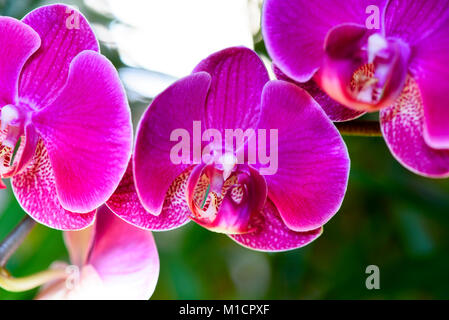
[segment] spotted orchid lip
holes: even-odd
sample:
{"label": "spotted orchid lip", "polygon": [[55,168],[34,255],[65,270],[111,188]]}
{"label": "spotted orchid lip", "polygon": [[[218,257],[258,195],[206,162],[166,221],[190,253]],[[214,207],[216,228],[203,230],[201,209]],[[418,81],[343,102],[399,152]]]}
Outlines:
{"label": "spotted orchid lip", "polygon": [[[223,169],[217,168],[216,164],[212,163],[211,164],[199,165],[193,169],[188,181],[186,194],[187,202],[192,213],[191,219],[200,225],[212,231],[221,233],[232,234],[242,234],[249,233],[254,231],[254,225],[251,225],[252,219],[264,206],[267,196],[267,188],[265,180],[255,169],[245,165],[239,165],[234,168],[233,172],[229,174],[225,174]],[[201,185],[206,185],[206,190],[200,190],[203,192],[198,192],[198,187],[202,178],[207,181]],[[197,203],[198,193],[201,203]]]}

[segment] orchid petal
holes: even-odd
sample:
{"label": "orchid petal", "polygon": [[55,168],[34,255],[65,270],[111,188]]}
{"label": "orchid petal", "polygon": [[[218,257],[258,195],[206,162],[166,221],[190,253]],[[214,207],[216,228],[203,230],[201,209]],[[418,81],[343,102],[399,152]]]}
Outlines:
{"label": "orchid petal", "polygon": [[213,54],[204,60],[195,68],[194,72],[199,72],[204,71],[211,75],[211,86],[207,97],[206,108],[206,127],[218,130],[223,134],[225,129],[240,129],[244,131],[249,128],[253,128],[256,126],[260,116],[260,98],[263,87],[269,79],[268,73],[262,61],[253,50],[242,47],[232,47]]}
{"label": "orchid petal", "polygon": [[257,230],[250,233],[239,235],[230,235],[230,237],[238,243],[248,248],[260,251],[283,251],[290,250],[302,247],[308,244],[317,238],[322,234],[322,227],[306,232],[296,232],[291,230],[285,225],[276,208],[271,201],[267,201],[263,210],[251,220]]}
{"label": "orchid petal", "polygon": [[401,96],[397,100],[393,106],[380,110],[380,117],[381,126],[384,138],[393,155],[403,165],[410,170],[418,174],[429,177],[449,177],[449,148],[443,150],[435,149],[427,145],[423,137],[425,113],[424,114],[422,97],[417,82],[410,76],[409,76]]}
{"label": "orchid petal", "polygon": [[104,206],[98,209],[97,220],[95,226],[95,237],[93,244],[87,263],[93,266],[103,281],[105,288],[105,292],[110,292],[112,297],[123,299],[149,299],[154,291],[158,279],[159,271],[159,260],[156,246],[151,232],[137,228],[125,222],[113,214],[108,208]]}
{"label": "orchid petal", "polygon": [[[441,29],[447,22],[449,15],[449,0],[428,0],[424,1],[406,0],[389,0],[384,13],[384,28],[387,35],[399,38],[413,46],[417,45],[420,46],[436,33],[439,33],[440,40],[447,42],[447,37],[443,37],[443,29]],[[439,43],[434,44],[439,45]],[[447,35],[447,27],[446,32]]]}
{"label": "orchid petal", "polygon": [[68,210],[78,212],[88,212],[100,206],[111,196],[118,185],[125,171],[130,158],[132,143],[132,129],[130,113],[123,87],[113,66],[106,58],[93,51],[85,51],[77,56],[72,62],[67,83],[59,97],[45,108],[33,115],[32,122],[43,139],[48,150],[56,181],[56,189],[62,206]]}
{"label": "orchid petal", "polygon": [[[276,172],[271,172],[265,176],[268,187],[268,195],[279,211],[282,218],[288,227],[295,231],[308,231],[317,229],[327,222],[338,210],[343,200],[347,185],[349,172],[349,158],[346,147],[338,131],[317,103],[302,89],[292,84],[282,81],[276,80],[270,82],[265,86],[262,98],[262,116],[258,130],[264,129],[268,131],[277,130],[278,139],[277,150],[267,147],[266,154],[277,155],[278,168]],[[263,174],[264,167],[259,164],[259,171]]]}
{"label": "orchid petal", "polygon": [[188,170],[175,179],[169,188],[165,199],[165,203],[160,214],[156,216],[146,211],[140,202],[134,184],[133,176],[132,161],[130,161],[126,172],[120,184],[115,192],[112,196],[106,203],[110,210],[124,220],[136,226],[147,230],[158,231],[165,231],[177,228],[186,224],[190,221],[190,211],[186,201],[185,193],[187,180],[190,174],[190,170]]}
{"label": "orchid petal", "polygon": [[433,10],[439,10],[440,5],[444,4],[446,8],[436,12],[440,16],[434,21],[440,23],[435,26],[427,30],[426,37],[415,43],[412,47],[414,51],[414,56],[411,62],[410,70],[419,86],[423,102],[424,116],[424,138],[426,142],[431,148],[438,149],[449,149],[449,109],[448,107],[449,101],[448,95],[449,89],[449,1],[430,1],[425,4],[434,4]]}
{"label": "orchid petal", "polygon": [[13,18],[7,17],[0,17],[0,100],[0,107],[9,104],[13,104],[17,103],[19,77],[23,67],[29,58],[40,46],[40,39],[38,34],[31,28],[25,24]]}
{"label": "orchid petal", "polygon": [[43,6],[29,13],[22,21],[34,29],[40,37],[42,42],[39,49],[27,62],[22,72],[19,87],[19,94],[21,101],[36,108],[43,108],[56,99],[62,90],[67,79],[70,64],[74,57],[84,50],[90,50],[99,51],[99,47],[94,34],[86,19],[77,11],[65,5],[57,4],[55,5]]}
{"label": "orchid petal", "polygon": [[184,78],[176,82],[156,97],[141,119],[137,133],[134,161],[134,176],[136,189],[143,206],[146,210],[155,215],[160,214],[168,188],[178,176],[192,165],[190,154],[184,155],[181,163],[175,165],[171,159],[171,152],[175,143],[171,140],[173,132],[178,129],[188,133],[189,150],[191,138],[195,139],[193,129],[193,121],[202,121],[206,97],[210,86],[210,76],[203,71]]}
{"label": "orchid petal", "polygon": [[67,231],[63,233],[64,242],[68,251],[71,263],[81,268],[87,261],[88,256],[94,240],[95,228],[93,225],[82,230],[76,231]]}
{"label": "orchid petal", "polygon": [[85,228],[92,224],[95,218],[95,211],[83,214],[75,213],[65,210],[61,205],[57,196],[55,183],[55,178],[47,151],[42,141],[40,141],[37,146],[36,153],[33,161],[27,169],[22,173],[17,175],[12,178],[12,188],[17,200],[24,210],[34,219],[40,223],[52,228],[62,230],[77,230]]}

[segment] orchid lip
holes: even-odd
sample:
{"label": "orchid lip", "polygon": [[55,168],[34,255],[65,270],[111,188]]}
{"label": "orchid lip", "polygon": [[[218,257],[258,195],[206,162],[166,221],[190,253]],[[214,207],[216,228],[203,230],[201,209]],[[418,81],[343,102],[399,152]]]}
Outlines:
{"label": "orchid lip", "polygon": [[187,200],[192,213],[191,219],[200,225],[214,232],[229,234],[243,234],[253,232],[256,228],[251,225],[252,217],[262,209],[267,197],[265,180],[261,177],[257,171],[244,165],[236,165],[232,156],[222,156],[217,163],[213,163],[198,165],[192,172],[188,182],[187,193]]}
{"label": "orchid lip", "polygon": [[341,103],[356,110],[373,111],[392,104],[400,94],[406,79],[410,50],[408,46],[399,39],[391,38],[386,38],[381,34],[350,24],[334,28],[328,34],[326,42],[326,54],[321,68],[316,76],[316,80],[320,85],[332,98]]}
{"label": "orchid lip", "polygon": [[[31,121],[32,109],[25,105],[19,104],[19,106],[9,104],[2,107],[0,111],[1,129],[4,134],[4,137],[0,145],[0,174],[2,178],[8,178],[13,176],[25,169],[32,159],[38,140],[36,132],[32,126]],[[22,152],[17,152],[17,157],[12,159],[22,137],[25,137],[25,142]]]}

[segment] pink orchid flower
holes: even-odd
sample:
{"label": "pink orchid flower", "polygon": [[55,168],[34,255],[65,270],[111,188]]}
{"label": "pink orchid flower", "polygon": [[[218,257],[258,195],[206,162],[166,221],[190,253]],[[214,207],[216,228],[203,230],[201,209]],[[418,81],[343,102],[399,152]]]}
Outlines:
{"label": "pink orchid flower", "polygon": [[[0,150],[0,173],[2,178],[11,178],[13,191],[22,208],[35,220],[50,227],[63,230],[83,229],[93,223],[96,209],[110,197],[121,180],[129,160],[132,146],[132,132],[131,117],[124,90],[112,64],[100,54],[97,41],[85,18],[78,12],[64,5],[52,5],[39,8],[31,12],[21,21],[8,17],[0,17],[0,97],[1,119]],[[16,145],[20,145],[15,157],[11,160]]]}
{"label": "pink orchid flower", "polygon": [[[280,80],[271,81],[263,63],[253,51],[240,47],[226,49],[210,56],[199,64],[192,74],[178,81],[157,96],[143,116],[139,126],[133,160],[116,192],[107,203],[113,212],[136,226],[151,230],[169,230],[183,225],[192,220],[209,230],[226,234],[243,246],[260,251],[281,251],[301,247],[316,239],[322,232],[322,227],[339,209],[347,187],[349,160],[346,147],[337,130],[316,102],[303,90],[292,84]],[[193,141],[193,155],[183,152],[179,163],[173,162],[173,148],[176,143],[172,138],[175,132],[183,132],[190,137],[203,134],[203,140],[211,143],[195,147],[199,141]],[[246,136],[232,149],[216,137],[224,137],[229,130],[254,133]],[[269,171],[260,151],[265,151],[266,156],[276,154],[277,170]],[[253,145],[257,145],[257,159],[248,159]],[[259,132],[269,133],[270,139],[262,139]],[[204,136],[208,132],[213,138]],[[203,156],[197,159],[195,153]],[[276,131],[276,139],[271,136]]]}
{"label": "pink orchid flower", "polygon": [[[349,120],[367,111],[380,111],[380,123],[384,138],[392,153],[400,163],[413,172],[427,177],[449,177],[449,99],[447,93],[449,89],[449,0],[370,0],[344,1],[328,0],[316,1],[294,0],[290,1],[276,0],[266,0],[264,4],[262,28],[267,48],[275,64],[285,76],[310,88],[332,120]],[[342,105],[355,110],[355,114],[347,113]]]}
{"label": "pink orchid flower", "polygon": [[102,299],[133,299],[146,300],[150,298],[155,289],[159,273],[159,261],[157,249],[151,232],[137,228],[123,221],[110,212],[108,208],[104,206],[99,208],[95,225],[80,231],[72,231],[64,232],[64,238],[70,257],[72,265],[61,263],[54,264],[53,268],[65,268],[68,278],[57,280],[44,285],[38,295],[36,299]]}

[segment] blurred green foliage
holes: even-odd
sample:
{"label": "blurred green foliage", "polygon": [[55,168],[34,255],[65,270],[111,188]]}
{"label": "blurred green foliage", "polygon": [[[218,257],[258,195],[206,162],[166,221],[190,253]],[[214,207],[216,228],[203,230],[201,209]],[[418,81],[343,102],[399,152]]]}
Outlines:
{"label": "blurred green foliage", "polygon": [[[337,215],[325,226],[323,235],[313,243],[305,248],[283,253],[262,253],[250,251],[238,245],[224,235],[212,233],[192,223],[178,230],[155,234],[160,256],[161,270],[158,284],[152,299],[430,299],[449,299],[449,180],[433,180],[420,177],[408,171],[395,161],[381,138],[345,137],[352,161],[352,165],[348,191],[343,206]],[[33,230],[24,243],[8,262],[7,267],[14,276],[22,276],[46,269],[55,260],[67,260],[67,255],[60,232],[39,225]],[[9,188],[0,192],[0,239],[10,232],[24,215]],[[21,18],[26,12],[43,3],[39,1],[0,1],[0,14]],[[365,268],[372,264],[380,266],[380,290],[367,290],[365,286]],[[10,293],[0,289],[0,299],[32,299],[37,290],[21,293]],[[115,52],[102,50],[118,67],[120,62]],[[137,113],[141,112],[142,105],[131,102],[131,106]],[[105,19],[83,10],[90,19]],[[255,48],[260,52],[264,52],[263,43],[258,43]]]}

